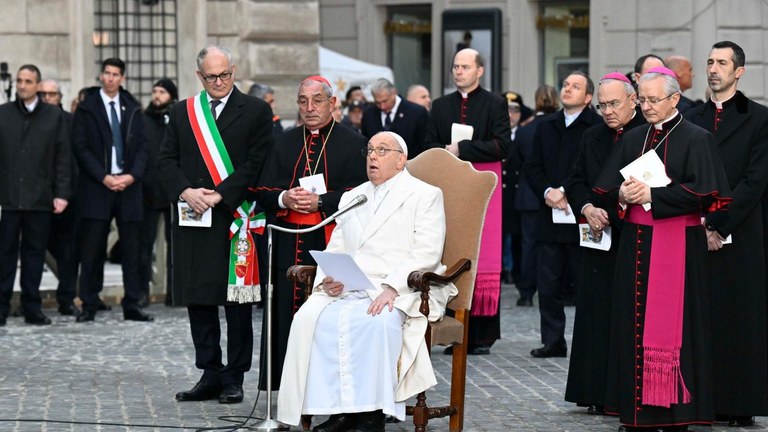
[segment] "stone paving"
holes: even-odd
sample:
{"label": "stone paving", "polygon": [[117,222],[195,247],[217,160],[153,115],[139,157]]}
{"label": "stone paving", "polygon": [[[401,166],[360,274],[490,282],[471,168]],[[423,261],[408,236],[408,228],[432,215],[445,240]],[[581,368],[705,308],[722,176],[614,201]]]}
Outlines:
{"label": "stone paving", "polygon": [[[76,324],[73,318],[59,316],[54,309],[46,311],[55,323],[51,326],[37,327],[24,324],[22,318],[9,318],[8,325],[0,328],[0,431],[165,431],[223,427],[230,431],[233,424],[221,419],[225,415],[237,420],[249,414],[257,397],[257,373],[256,368],[246,375],[244,404],[220,405],[216,401],[177,403],[173,397],[177,391],[190,388],[199,377],[194,360],[185,309],[153,305],[147,309],[157,318],[153,323],[123,322],[120,308],[98,314],[95,323]],[[568,359],[534,359],[527,353],[539,344],[538,309],[513,306],[517,296],[513,286],[504,286],[502,303],[502,339],[495,344],[490,355],[469,357],[465,431],[615,431],[618,425],[616,418],[586,415],[586,411],[562,400],[567,377]],[[429,397],[436,401],[445,401],[450,374],[449,358],[436,349],[433,353],[439,384]],[[750,428],[694,427],[692,431],[743,431],[768,430],[768,418],[758,418],[758,425]],[[413,431],[409,417],[406,422],[387,425],[386,431]],[[428,431],[448,431],[447,420],[437,419],[430,422]],[[256,406],[254,416],[265,416],[265,396],[262,392]],[[259,308],[254,315],[254,328],[259,330],[262,312]],[[574,310],[567,308],[570,335]],[[253,364],[258,365],[256,352]]]}

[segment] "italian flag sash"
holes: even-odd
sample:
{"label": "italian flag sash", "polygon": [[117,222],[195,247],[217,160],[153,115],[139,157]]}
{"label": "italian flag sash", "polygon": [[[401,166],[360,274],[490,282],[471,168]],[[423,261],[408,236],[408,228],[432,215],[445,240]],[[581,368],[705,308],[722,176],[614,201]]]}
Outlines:
{"label": "italian flag sash", "polygon": [[[266,225],[264,213],[255,214],[255,202],[244,201],[233,214],[234,218],[229,231],[230,242],[227,301],[241,303],[257,302],[261,300],[258,268],[253,233],[262,234]],[[189,121],[202,156],[215,185],[218,185],[234,171],[232,164],[213,117],[206,92],[202,90],[199,95],[186,100]]]}

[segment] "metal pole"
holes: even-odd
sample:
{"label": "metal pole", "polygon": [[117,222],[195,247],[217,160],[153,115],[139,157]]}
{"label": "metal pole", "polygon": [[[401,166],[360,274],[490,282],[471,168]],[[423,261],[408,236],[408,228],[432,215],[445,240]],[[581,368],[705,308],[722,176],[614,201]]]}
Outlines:
{"label": "metal pole", "polygon": [[267,225],[267,233],[268,243],[267,247],[268,255],[268,262],[267,303],[265,311],[267,315],[267,334],[266,353],[267,361],[266,370],[267,376],[266,385],[266,390],[267,406],[265,419],[253,426],[253,430],[268,432],[289,430],[289,426],[272,419],[272,373],[272,302],[273,294],[272,271],[272,225]]}

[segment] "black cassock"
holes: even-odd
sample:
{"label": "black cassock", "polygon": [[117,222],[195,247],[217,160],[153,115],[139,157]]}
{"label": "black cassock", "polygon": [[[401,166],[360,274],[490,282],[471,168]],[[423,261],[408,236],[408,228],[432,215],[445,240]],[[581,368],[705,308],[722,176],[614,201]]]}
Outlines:
{"label": "black cassock", "polygon": [[714,406],[716,414],[748,416],[763,416],[768,414],[768,335],[765,264],[763,241],[765,234],[763,207],[760,203],[768,181],[768,109],[750,100],[738,92],[719,109],[710,101],[686,114],[686,118],[714,134],[732,191],[733,200],[725,212],[716,212],[707,218],[724,238],[731,234],[733,243],[709,254],[710,277],[712,281],[712,312],[714,317],[712,331],[714,379]]}
{"label": "black cassock", "polygon": [[[690,402],[673,404],[668,408],[643,404],[642,398],[644,359],[643,340],[646,321],[658,318],[646,315],[646,299],[649,293],[648,278],[652,242],[664,242],[666,238],[654,238],[654,226],[629,223],[630,212],[643,210],[640,206],[631,205],[627,210],[617,253],[610,350],[616,350],[608,367],[606,412],[618,412],[622,424],[634,426],[653,426],[695,424],[710,424],[713,420],[710,327],[710,285],[706,274],[707,248],[705,230],[698,224],[685,227],[684,298],[682,309],[682,346],[680,350],[680,372],[691,397]],[[679,114],[663,124],[662,130],[656,131],[653,125],[637,127],[626,134],[619,149],[611,155],[603,172],[595,183],[595,190],[601,193],[617,190],[623,180],[619,170],[643,154],[643,149],[654,148],[666,168],[667,175],[672,181],[667,187],[651,188],[653,220],[687,216],[697,219],[714,206],[722,206],[727,202],[730,191],[713,137],[709,132],[684,120]]]}
{"label": "black cassock", "polygon": [[592,127],[584,133],[575,157],[573,172],[565,185],[567,197],[574,211],[578,212],[589,203],[608,212],[610,221],[612,245],[608,251],[583,248],[581,263],[578,272],[576,295],[576,310],[565,400],[582,406],[605,405],[606,368],[608,360],[608,349],[611,324],[611,308],[616,257],[622,224],[615,205],[607,205],[606,196],[595,193],[592,189],[611,152],[619,146],[621,136],[633,128],[647,124],[639,110],[626,126],[619,131],[612,129],[603,123]]}
{"label": "black cassock", "polygon": [[[256,194],[258,203],[267,211],[267,222],[292,229],[305,228],[315,224],[338,210],[338,203],[343,193],[367,181],[364,157],[360,151],[367,146],[367,139],[356,132],[332,120],[314,137],[305,127],[297,127],[278,136],[258,185]],[[324,250],[326,245],[326,230],[322,229],[300,235],[273,231],[273,289],[272,352],[272,389],[277,390],[279,386],[291,323],[294,314],[305,300],[301,287],[289,282],[285,273],[292,264],[316,265],[309,253],[310,250]],[[278,197],[282,191],[299,186],[299,178],[323,173],[327,191],[322,197],[323,208],[301,221],[296,220],[304,216],[278,206]],[[265,312],[262,328],[259,389],[266,390],[266,331],[267,317]],[[266,299],[265,292],[261,298]]]}

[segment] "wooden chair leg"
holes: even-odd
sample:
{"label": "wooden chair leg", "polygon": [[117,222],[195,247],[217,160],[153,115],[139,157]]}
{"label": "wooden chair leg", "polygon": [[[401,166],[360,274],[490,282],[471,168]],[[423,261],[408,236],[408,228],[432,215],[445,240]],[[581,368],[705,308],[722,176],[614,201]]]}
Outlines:
{"label": "wooden chair leg", "polygon": [[417,402],[413,409],[413,414],[414,432],[426,432],[426,428],[429,418],[429,410],[426,404],[426,397],[425,392],[422,392],[417,395]]}
{"label": "wooden chair leg", "polygon": [[302,415],[301,418],[301,422],[302,430],[307,431],[311,430],[312,415]]}
{"label": "wooden chair leg", "polygon": [[450,432],[459,432],[463,430],[465,395],[466,379],[467,357],[467,348],[466,344],[455,344],[452,359],[452,372],[451,383],[450,406],[456,411],[450,417],[449,426]]}

